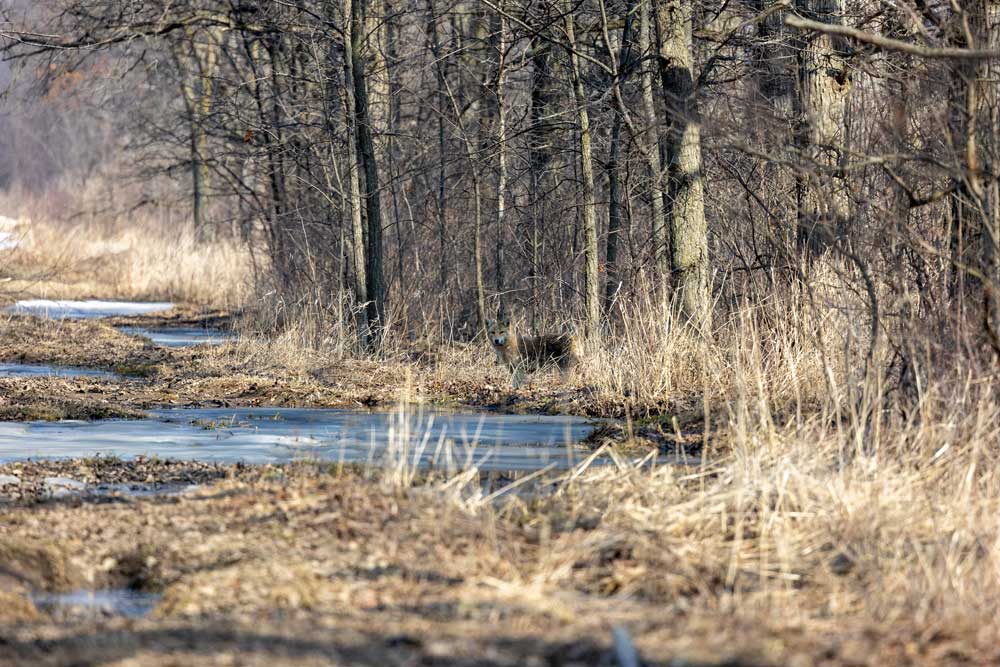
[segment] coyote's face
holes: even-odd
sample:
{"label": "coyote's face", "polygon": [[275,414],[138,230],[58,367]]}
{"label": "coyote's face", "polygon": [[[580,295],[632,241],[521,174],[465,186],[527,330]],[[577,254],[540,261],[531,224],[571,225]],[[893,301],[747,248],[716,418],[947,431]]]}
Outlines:
{"label": "coyote's face", "polygon": [[504,347],[507,343],[510,337],[510,325],[509,321],[499,320],[492,320],[487,322],[487,333],[492,344],[496,347]]}

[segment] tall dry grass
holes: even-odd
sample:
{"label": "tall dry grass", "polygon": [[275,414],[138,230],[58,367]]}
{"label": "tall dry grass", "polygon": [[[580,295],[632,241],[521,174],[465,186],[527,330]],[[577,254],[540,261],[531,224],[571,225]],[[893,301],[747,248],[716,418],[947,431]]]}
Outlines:
{"label": "tall dry grass", "polygon": [[[809,299],[790,289],[787,294],[746,293],[720,309],[712,337],[705,338],[685,328],[646,290],[620,303],[610,331],[585,342],[575,385],[610,401],[670,410],[683,403],[708,411],[712,428],[701,466],[635,466],[623,455],[616,465],[570,471],[540,498],[511,493],[499,504],[471,469],[429,484],[411,465],[413,452],[402,446],[382,479],[388,493],[431,492],[491,526],[506,520],[532,527],[542,536],[534,566],[498,583],[526,605],[536,604],[556,614],[565,590],[650,603],[661,614],[635,630],[641,648],[696,625],[718,634],[738,625],[814,643],[828,655],[848,637],[865,638],[876,656],[901,636],[921,646],[942,635],[964,640],[972,663],[989,639],[1000,635],[1000,408],[996,370],[974,355],[917,359],[924,371],[912,392],[894,387],[885,338],[872,340],[865,301],[820,265]],[[272,366],[300,372],[359,356],[348,296],[318,292],[293,301],[272,291],[250,297],[250,257],[233,244],[198,245],[187,229],[166,236],[141,227],[117,231],[89,225],[67,226],[22,219],[16,229],[23,245],[6,257],[7,287],[51,297],[89,296],[168,299],[217,305],[250,303],[250,312],[240,344],[218,351],[252,367]],[[484,342],[441,344],[439,322],[404,323],[399,310],[392,315],[381,363],[411,364],[414,349],[429,352],[413,366],[414,381],[476,378],[496,385],[508,380]],[[410,442],[401,417],[400,443]],[[774,659],[788,658],[777,645]],[[554,328],[575,328],[571,320]]]}
{"label": "tall dry grass", "polygon": [[[996,370],[974,359],[930,369],[915,393],[900,392],[890,381],[883,346],[866,339],[864,318],[836,308],[810,315],[760,303],[746,305],[719,324],[719,334],[712,342],[670,333],[669,316],[635,312],[615,344],[591,343],[583,372],[608,393],[626,388],[660,398],[703,388],[719,415],[705,459],[695,467],[631,465],[624,456],[613,466],[575,471],[562,477],[558,490],[536,501],[513,496],[507,505],[482,504],[482,488],[471,480],[459,505],[490,523],[512,518],[549,535],[534,570],[503,584],[514,597],[552,606],[567,589],[659,606],[659,617],[635,624],[639,646],[692,643],[720,654],[714,660],[751,649],[785,665],[798,650],[813,654],[800,664],[994,664],[1000,619],[1000,410]],[[737,644],[712,644],[711,636],[732,638],[739,637]],[[440,490],[454,500],[454,484],[443,483]],[[697,628],[699,640],[679,637]],[[905,660],[895,652],[907,645]]]}
{"label": "tall dry grass", "polygon": [[199,240],[192,226],[181,219],[168,223],[155,212],[136,212],[125,222],[85,216],[47,217],[52,207],[43,200],[19,199],[11,192],[0,197],[0,214],[6,218],[3,231],[10,233],[17,246],[0,250],[3,282],[0,289],[9,299],[30,296],[44,298],[93,298],[135,300],[163,300],[227,309],[241,306],[253,293],[254,259],[245,245],[231,239],[207,242]]}

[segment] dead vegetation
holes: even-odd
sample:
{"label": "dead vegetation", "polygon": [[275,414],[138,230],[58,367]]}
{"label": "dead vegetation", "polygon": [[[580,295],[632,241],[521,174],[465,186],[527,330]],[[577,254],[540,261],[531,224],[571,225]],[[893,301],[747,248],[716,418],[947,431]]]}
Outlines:
{"label": "dead vegetation", "polygon": [[[440,342],[431,334],[389,339],[380,357],[365,357],[319,312],[262,325],[248,309],[234,322],[240,340],[218,347],[166,349],[120,334],[107,322],[53,322],[20,316],[3,322],[0,359],[126,371],[125,379],[0,379],[5,415],[23,418],[12,406],[38,406],[68,417],[71,404],[134,410],[171,405],[390,405],[402,391],[443,403],[622,417],[599,440],[704,448],[706,463],[700,468],[620,466],[576,471],[540,493],[489,501],[474,472],[443,480],[401,472],[307,467],[227,469],[199,490],[179,497],[64,499],[42,502],[30,493],[2,510],[0,566],[4,604],[0,664],[63,664],[69,659],[163,666],[192,659],[202,664],[328,664],[331,660],[367,664],[607,665],[616,624],[627,629],[647,664],[756,665],[995,665],[1000,601],[1000,477],[997,473],[995,371],[977,354],[928,347],[919,373],[893,371],[894,339],[884,334],[872,341],[854,316],[864,301],[839,287],[831,274],[802,305],[757,298],[731,310],[709,341],[673,328],[670,314],[647,302],[623,303],[616,334],[586,341],[574,381],[562,385],[556,373],[536,375],[515,391],[485,343]],[[32,606],[27,591],[114,586],[160,590],[163,596],[151,618],[59,620]],[[142,324],[224,322],[217,311],[191,309],[146,318]],[[178,464],[147,472],[157,479],[185,473]],[[110,462],[93,477],[130,477]]]}
{"label": "dead vegetation", "polygon": [[[0,209],[7,218],[1,230],[10,234],[9,241],[17,245],[0,249],[0,294],[8,298],[105,299],[158,301],[169,300],[206,307],[235,309],[248,298],[252,287],[252,256],[245,247],[228,241],[210,243],[197,239],[190,227],[179,223],[168,224],[164,221],[141,213],[128,215],[126,220],[116,224],[103,218],[67,216],[69,220],[47,217],[44,202],[23,193],[0,192]],[[79,193],[78,206],[100,209],[97,192]]]}

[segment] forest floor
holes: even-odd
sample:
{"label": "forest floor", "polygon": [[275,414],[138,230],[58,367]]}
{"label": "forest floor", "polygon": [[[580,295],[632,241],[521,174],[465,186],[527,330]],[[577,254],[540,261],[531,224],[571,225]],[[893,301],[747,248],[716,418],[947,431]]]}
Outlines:
{"label": "forest floor", "polygon": [[[92,460],[57,464],[35,463],[2,466],[0,472],[28,477],[68,473],[109,480],[168,475],[203,482],[195,491],[152,497],[4,498],[0,549],[0,666],[91,665],[139,666],[196,665],[313,665],[582,666],[615,665],[614,628],[625,628],[644,665],[674,666],[992,664],[1000,657],[993,628],[957,625],[928,632],[919,623],[895,618],[871,626],[834,614],[824,623],[758,615],[753,608],[703,607],[698,599],[723,583],[701,578],[712,564],[657,573],[660,562],[635,547],[636,536],[610,529],[594,511],[562,503],[484,512],[443,501],[438,487],[431,485],[393,491],[359,473],[306,466],[214,467]],[[118,587],[160,594],[151,615],[139,618],[35,607],[27,592]],[[684,579],[672,585],[651,584],[657,577]],[[828,579],[849,575],[828,564]]]}
{"label": "forest floor", "polygon": [[[827,419],[785,430],[777,423],[753,433],[752,447],[736,443],[723,456],[698,468],[609,466],[557,475],[533,494],[487,495],[478,477],[418,477],[403,482],[389,470],[301,463],[257,467],[114,457],[0,464],[0,667],[28,665],[290,665],[613,666],[631,643],[645,665],[701,667],[998,664],[1000,632],[993,595],[997,536],[995,495],[953,497],[950,491],[969,468],[963,460],[920,474],[897,462],[837,466]],[[123,378],[0,378],[0,416],[7,420],[140,416],[144,410],[174,406],[294,406],[383,408],[418,397],[447,406],[616,417],[636,409],[636,419],[600,433],[601,441],[648,449],[700,443],[699,416],[682,421],[683,412],[610,402],[586,387],[545,374],[516,390],[479,349],[428,350],[377,362],[295,357],[252,340],[208,347],[164,348],[118,332],[113,326],[226,325],[227,314],[180,309],[163,315],[102,321],[53,321],[27,317],[10,318],[0,329],[0,360],[115,370]],[[42,603],[38,594],[120,588],[152,595],[152,612],[138,617]],[[77,479],[105,492],[53,492],[52,479]]]}

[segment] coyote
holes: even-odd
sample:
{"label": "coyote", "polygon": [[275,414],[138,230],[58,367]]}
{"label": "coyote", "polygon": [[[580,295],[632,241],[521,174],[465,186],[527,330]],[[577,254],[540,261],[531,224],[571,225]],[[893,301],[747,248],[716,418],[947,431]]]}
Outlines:
{"label": "coyote", "polygon": [[535,337],[520,337],[507,318],[489,321],[486,329],[491,343],[500,361],[512,371],[514,384],[517,387],[524,372],[538,370],[550,364],[556,364],[564,378],[576,366],[578,359],[577,343],[574,337],[566,334],[546,335]]}

